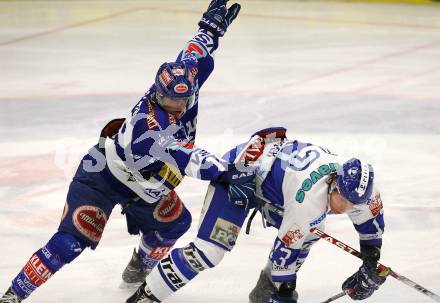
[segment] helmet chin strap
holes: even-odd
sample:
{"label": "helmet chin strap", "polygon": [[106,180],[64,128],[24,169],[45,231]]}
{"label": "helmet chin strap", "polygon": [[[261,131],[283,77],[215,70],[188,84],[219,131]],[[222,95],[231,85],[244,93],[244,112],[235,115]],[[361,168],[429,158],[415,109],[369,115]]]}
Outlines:
{"label": "helmet chin strap", "polygon": [[337,178],[336,174],[331,174],[329,179],[326,181],[328,185],[327,198],[328,205],[330,205],[331,198],[331,194],[336,190],[338,190],[337,187],[336,176]]}

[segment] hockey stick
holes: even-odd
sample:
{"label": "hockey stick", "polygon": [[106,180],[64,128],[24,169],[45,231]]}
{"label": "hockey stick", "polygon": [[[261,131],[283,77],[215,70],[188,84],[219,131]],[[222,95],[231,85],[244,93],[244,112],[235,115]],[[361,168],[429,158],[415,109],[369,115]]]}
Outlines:
{"label": "hockey stick", "polygon": [[[378,263],[378,268],[381,272],[384,271],[389,270],[389,275],[395,278],[410,287],[429,297],[435,301],[440,303],[440,296],[432,292],[402,275],[399,274],[392,270],[391,268],[387,267],[380,263]],[[312,228],[310,231],[318,236],[345,251],[361,259],[361,253],[351,247],[329,235],[322,231],[316,228]],[[325,302],[331,302],[330,300]]]}
{"label": "hockey stick", "polygon": [[329,303],[334,301],[346,295],[346,293],[344,292],[342,292],[336,295],[331,297],[325,301],[321,302],[322,303]]}

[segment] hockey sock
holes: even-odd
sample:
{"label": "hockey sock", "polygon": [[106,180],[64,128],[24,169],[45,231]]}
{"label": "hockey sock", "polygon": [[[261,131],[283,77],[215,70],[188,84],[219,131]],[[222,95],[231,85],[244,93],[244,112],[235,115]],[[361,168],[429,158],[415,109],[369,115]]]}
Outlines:
{"label": "hockey sock", "polygon": [[27,298],[33,291],[44,283],[65,264],[69,263],[79,255],[86,246],[85,242],[77,239],[73,235],[63,232],[57,232],[54,235],[44,247],[35,252],[17,276],[12,280],[12,286],[17,295],[22,299]]}
{"label": "hockey sock", "polygon": [[208,268],[211,268],[218,264],[223,257],[224,254],[224,250],[209,243],[210,246],[207,250],[205,246],[203,250],[194,243],[190,243],[187,247],[173,249],[167,256],[165,256],[147,277],[146,280],[147,284],[153,295],[162,301],[170,295],[185,285],[191,280],[196,277],[198,273]]}
{"label": "hockey sock", "polygon": [[167,239],[163,237],[157,232],[152,232],[142,236],[138,249],[138,253],[140,260],[142,270],[147,271],[151,271],[156,265],[171,249],[177,239]]}

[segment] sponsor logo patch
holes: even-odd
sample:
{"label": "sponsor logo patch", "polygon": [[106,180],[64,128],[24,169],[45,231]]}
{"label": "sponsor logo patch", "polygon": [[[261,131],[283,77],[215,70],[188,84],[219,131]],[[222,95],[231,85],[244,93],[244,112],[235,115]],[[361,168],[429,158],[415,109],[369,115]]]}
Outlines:
{"label": "sponsor logo patch", "polygon": [[194,42],[189,42],[185,48],[184,50],[185,56],[186,57],[190,55],[188,54],[193,54],[197,57],[195,58],[200,58],[205,56],[205,52],[202,47],[198,44]]}
{"label": "sponsor logo patch", "polygon": [[326,212],[324,212],[320,217],[310,223],[310,227],[312,227],[316,225],[319,225],[326,217]]}
{"label": "sponsor logo patch", "polygon": [[184,281],[174,269],[176,267],[173,262],[170,255],[167,255],[169,256],[165,258],[160,261],[161,265],[160,267],[170,283],[175,287],[174,291],[182,287],[186,284]]}
{"label": "sponsor logo patch", "polygon": [[199,260],[200,256],[199,259],[195,254],[196,250],[195,248],[191,246],[188,246],[183,249],[183,255],[186,260],[193,270],[193,271],[198,272],[202,271],[206,268],[205,267]]}
{"label": "sponsor logo patch", "polygon": [[380,194],[376,194],[369,204],[369,207],[371,212],[373,216],[377,216],[379,214],[383,207],[383,204],[381,199]]}
{"label": "sponsor logo patch", "polygon": [[167,86],[171,83],[173,79],[166,69],[164,69],[159,76],[159,79],[161,83],[165,86]]}
{"label": "sponsor logo patch", "polygon": [[210,239],[228,248],[228,249],[232,249],[236,242],[240,229],[240,227],[232,223],[221,218],[218,218],[212,231],[210,237]]}
{"label": "sponsor logo patch", "polygon": [[177,93],[178,93],[182,94],[187,92],[188,90],[188,86],[186,84],[182,83],[179,84],[174,87],[174,91]]}
{"label": "sponsor logo patch", "polygon": [[173,75],[178,76],[183,76],[185,74],[185,70],[181,68],[176,68],[172,69],[172,71]]}
{"label": "sponsor logo patch", "polygon": [[153,198],[159,199],[158,198],[164,193],[165,189],[150,189],[148,188],[144,190],[144,193],[149,196]]}
{"label": "sponsor logo patch", "polygon": [[29,280],[25,274],[19,274],[15,280],[15,281],[21,290],[27,294],[30,295],[38,286],[35,285],[30,281]]}
{"label": "sponsor logo patch", "polygon": [[286,265],[282,266],[278,265],[274,263],[272,263],[272,270],[278,272],[284,272],[289,270],[289,266]]}
{"label": "sponsor logo patch", "polygon": [[180,184],[183,179],[183,177],[178,169],[174,166],[165,164],[161,168],[158,175],[163,179],[164,179],[169,183],[175,188],[176,187]]}
{"label": "sponsor logo patch", "polygon": [[183,204],[181,200],[175,192],[171,191],[168,195],[164,196],[163,199],[158,202],[154,210],[153,215],[156,220],[160,222],[170,222],[174,221],[182,214],[183,210]]}
{"label": "sponsor logo patch", "polygon": [[156,112],[151,103],[152,102],[148,102],[148,113],[146,118],[147,122],[148,129],[153,129],[158,128],[159,124],[157,120],[156,113]]}
{"label": "sponsor logo patch", "polygon": [[94,242],[99,242],[102,236],[103,231],[107,221],[107,218],[104,212],[99,208],[95,206],[80,206],[73,214],[73,221],[74,225],[80,233],[90,240]]}
{"label": "sponsor logo patch", "polygon": [[39,257],[38,255],[34,254],[24,267],[24,269],[23,270],[26,276],[32,284],[38,287],[39,286],[46,282],[53,274],[46,266]]}
{"label": "sponsor logo patch", "polygon": [[304,237],[304,233],[298,226],[296,229],[292,230],[290,230],[283,236],[282,241],[287,247],[289,247],[296,242]]}
{"label": "sponsor logo patch", "polygon": [[172,247],[171,246],[168,246],[164,247],[157,247],[153,249],[149,255],[149,257],[156,260],[160,260],[170,251]]}
{"label": "sponsor logo patch", "polygon": [[265,146],[263,137],[257,137],[249,146],[246,150],[244,154],[244,161],[256,161],[262,154]]}

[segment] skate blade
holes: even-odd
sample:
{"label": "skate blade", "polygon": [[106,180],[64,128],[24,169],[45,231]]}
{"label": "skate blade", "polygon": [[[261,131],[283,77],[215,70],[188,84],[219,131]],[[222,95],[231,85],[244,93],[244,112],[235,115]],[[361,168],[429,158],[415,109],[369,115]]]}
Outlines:
{"label": "skate blade", "polygon": [[142,282],[132,283],[128,283],[124,281],[122,281],[119,286],[120,289],[127,289],[132,290],[137,289],[140,285],[141,287]]}

